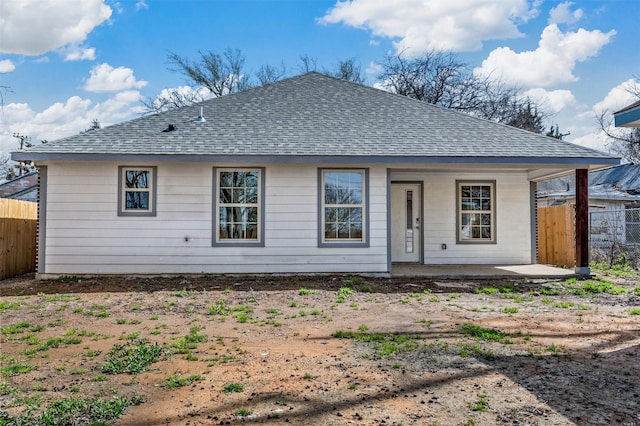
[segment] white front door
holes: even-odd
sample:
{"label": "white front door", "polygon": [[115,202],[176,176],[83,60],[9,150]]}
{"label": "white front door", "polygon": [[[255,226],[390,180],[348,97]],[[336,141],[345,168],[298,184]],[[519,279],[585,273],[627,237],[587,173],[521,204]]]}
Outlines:
{"label": "white front door", "polygon": [[410,183],[391,183],[391,258],[392,262],[420,262],[421,258],[421,244],[422,226],[420,213],[421,211],[421,185]]}

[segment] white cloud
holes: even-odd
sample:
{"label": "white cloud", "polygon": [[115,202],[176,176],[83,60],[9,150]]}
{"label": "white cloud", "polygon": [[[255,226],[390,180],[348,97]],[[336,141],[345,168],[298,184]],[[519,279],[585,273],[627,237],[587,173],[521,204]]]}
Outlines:
{"label": "white cloud", "polygon": [[593,111],[595,114],[599,114],[604,111],[607,111],[611,113],[619,110],[638,100],[636,96],[632,93],[640,93],[640,82],[634,79],[630,79],[621,83],[610,90],[604,98],[593,106]]}
{"label": "white cloud", "polygon": [[67,61],[91,60],[95,60],[95,48],[84,48],[76,44],[72,44],[62,50],[65,56],[63,60]]}
{"label": "white cloud", "polygon": [[107,63],[103,63],[92,68],[89,79],[85,83],[84,89],[91,92],[101,92],[120,91],[135,88],[141,88],[147,85],[146,81],[136,79],[131,69],[123,67],[114,68]]}
{"label": "white cloud", "polygon": [[522,36],[516,25],[527,21],[536,14],[536,9],[530,9],[528,0],[395,0],[348,0],[337,2],[318,22],[325,24],[336,24],[341,23],[347,26],[370,30],[374,36],[393,39],[397,50],[409,56],[417,56],[428,50],[446,50],[459,51],[480,50],[484,40],[511,38]]}
{"label": "white cloud", "polygon": [[371,61],[365,71],[368,74],[376,76],[380,74],[383,70],[383,66],[375,62]]}
{"label": "white cloud", "polygon": [[616,32],[612,30],[606,33],[597,30],[589,31],[581,29],[575,32],[562,33],[556,24],[551,24],[544,29],[537,49],[532,51],[516,52],[507,47],[501,47],[493,50],[483,62],[481,67],[475,71],[484,75],[498,75],[507,83],[527,87],[547,87],[560,83],[577,81],[577,77],[573,75],[573,70],[577,62],[582,62],[591,57],[597,55],[600,49],[611,41]]}
{"label": "white cloud", "polygon": [[3,114],[0,114],[0,154],[15,151],[18,147],[15,139],[11,136],[14,132],[30,136],[33,143],[38,143],[45,139],[51,141],[76,134],[88,128],[93,119],[97,119],[103,127],[139,116],[141,112],[140,100],[141,96],[138,91],[132,90],[118,93],[103,102],[96,103],[89,99],[73,96],[62,102],[55,103],[42,111],[34,111],[27,103],[10,103],[4,106]]}
{"label": "white cloud", "polygon": [[148,9],[149,7],[145,0],[138,0],[135,5],[136,11],[138,11],[142,9]]}
{"label": "white cloud", "polygon": [[15,66],[11,60],[6,59],[4,60],[0,60],[0,73],[9,73],[14,71],[15,70]]}
{"label": "white cloud", "polygon": [[571,6],[575,3],[571,2],[564,2],[553,8],[550,11],[550,16],[547,23],[554,24],[552,23],[559,24],[565,23],[568,24],[573,24],[579,21],[583,16],[583,10],[579,8],[571,12]]}
{"label": "white cloud", "polygon": [[112,14],[111,8],[102,0],[57,0],[53,1],[33,0],[1,0],[0,5],[0,52],[36,56],[72,43],[82,43],[93,29],[107,20]]}
{"label": "white cloud", "polygon": [[536,104],[541,106],[547,113],[555,114],[570,106],[574,106],[577,102],[575,97],[571,91],[567,90],[558,90],[548,91],[542,88],[534,88],[526,91],[522,94],[527,97],[533,100]]}

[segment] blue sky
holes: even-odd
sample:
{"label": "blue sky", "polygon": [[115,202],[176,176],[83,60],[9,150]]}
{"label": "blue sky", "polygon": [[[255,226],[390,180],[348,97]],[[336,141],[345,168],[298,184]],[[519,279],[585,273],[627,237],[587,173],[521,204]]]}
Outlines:
{"label": "blue sky", "polygon": [[141,113],[141,98],[153,98],[163,90],[185,85],[184,77],[166,69],[169,50],[196,60],[198,50],[222,51],[226,48],[240,48],[246,59],[246,71],[255,72],[262,64],[285,64],[288,76],[300,73],[300,55],[316,58],[319,68],[334,68],[339,59],[355,58],[361,65],[368,84],[375,84],[379,65],[387,53],[402,51],[407,55],[418,55],[428,49],[451,50],[478,72],[500,77],[543,104],[563,133],[572,132],[565,140],[607,151],[606,139],[599,133],[595,115],[599,110],[617,110],[635,99],[627,92],[638,84],[632,76],[640,76],[639,32],[640,0],[591,0],[570,2],[531,0],[353,0],[344,1],[314,0],[0,0],[0,86],[8,86],[0,116],[0,156],[18,147],[13,132],[30,136],[32,141],[51,140],[81,132],[96,118],[104,126],[136,117]]}

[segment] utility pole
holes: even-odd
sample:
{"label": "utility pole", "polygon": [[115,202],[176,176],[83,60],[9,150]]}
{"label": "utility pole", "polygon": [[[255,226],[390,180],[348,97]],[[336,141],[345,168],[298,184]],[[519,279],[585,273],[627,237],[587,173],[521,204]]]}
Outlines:
{"label": "utility pole", "polygon": [[[13,133],[13,137],[18,139],[20,145],[19,150],[23,150],[23,148],[28,147],[26,148],[33,146],[30,141],[31,137],[23,135],[19,133]],[[21,160],[19,163],[19,176],[23,176],[23,163]]]}

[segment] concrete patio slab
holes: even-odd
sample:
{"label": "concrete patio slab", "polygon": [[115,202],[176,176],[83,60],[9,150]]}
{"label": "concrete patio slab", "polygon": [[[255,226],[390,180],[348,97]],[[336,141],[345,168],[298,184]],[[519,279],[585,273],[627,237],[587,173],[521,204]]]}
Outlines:
{"label": "concrete patio slab", "polygon": [[404,263],[394,263],[392,266],[391,277],[423,277],[439,279],[492,279],[515,278],[548,279],[565,279],[578,276],[573,269],[566,269],[540,264],[512,265],[428,265]]}

